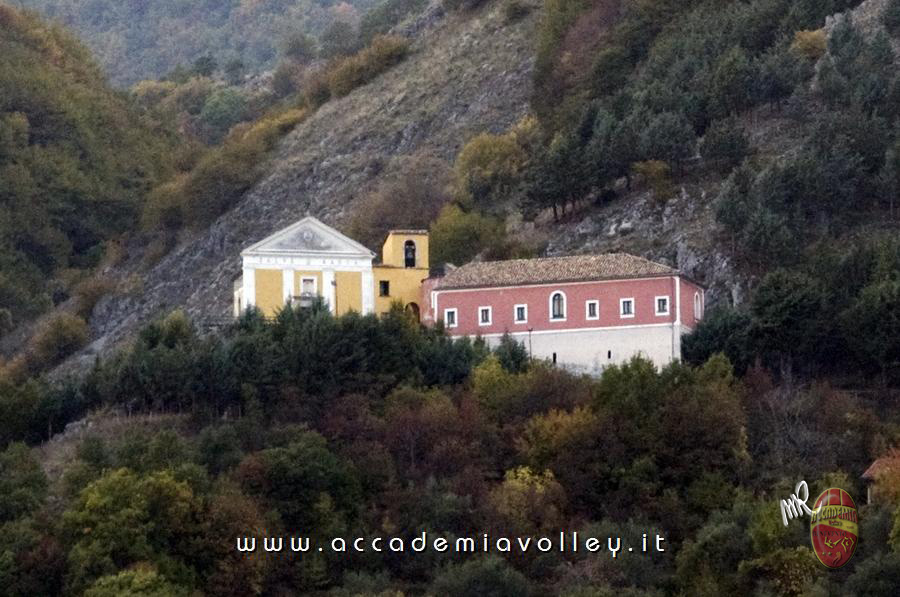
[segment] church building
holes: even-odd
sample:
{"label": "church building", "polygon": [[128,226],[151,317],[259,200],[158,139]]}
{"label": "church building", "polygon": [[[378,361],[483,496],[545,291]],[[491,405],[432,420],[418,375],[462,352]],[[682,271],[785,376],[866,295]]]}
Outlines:
{"label": "church building", "polygon": [[340,315],[352,310],[363,314],[387,312],[396,300],[418,317],[422,281],[428,277],[428,232],[423,230],[392,230],[383,244],[380,263],[375,263],[376,253],[313,217],[307,217],[257,243],[242,251],[242,277],[235,282],[234,311],[236,316],[250,306],[256,306],[267,316],[271,317],[287,304],[311,304],[315,298],[321,297],[335,315]]}
{"label": "church building", "polygon": [[609,365],[619,365],[640,354],[661,368],[681,357],[681,336],[692,331],[703,316],[705,304],[704,289],[675,269],[634,255],[619,253],[469,263],[458,268],[447,265],[443,275],[429,276],[429,238],[426,230],[391,230],[383,244],[380,262],[373,251],[310,216],[254,244],[242,252],[243,276],[235,282],[234,307],[235,316],[254,305],[270,318],[286,305],[308,305],[320,297],[336,316],[350,312],[385,314],[397,301],[426,326],[441,323],[451,337],[480,337],[495,346],[507,332],[535,358],[544,359],[576,371],[597,374]]}

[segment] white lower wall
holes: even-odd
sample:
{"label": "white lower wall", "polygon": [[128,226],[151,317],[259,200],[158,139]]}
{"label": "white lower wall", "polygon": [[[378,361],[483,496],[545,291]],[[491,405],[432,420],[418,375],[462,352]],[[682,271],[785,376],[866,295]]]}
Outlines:
{"label": "white lower wall", "polygon": [[[532,332],[529,339],[528,332],[510,333],[513,338],[524,345],[534,358],[551,360],[555,352],[558,364],[574,371],[598,375],[608,365],[621,365],[639,354],[651,360],[659,369],[680,358],[681,325],[667,325],[641,326],[595,330],[581,330],[542,332]],[[497,346],[502,336],[491,335],[484,338],[490,346]]]}

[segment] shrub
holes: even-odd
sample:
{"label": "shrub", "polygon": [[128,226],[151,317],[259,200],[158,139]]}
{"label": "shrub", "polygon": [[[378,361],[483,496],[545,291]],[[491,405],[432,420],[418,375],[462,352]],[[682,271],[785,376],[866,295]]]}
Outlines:
{"label": "shrub", "polygon": [[526,160],[526,156],[513,133],[498,135],[482,133],[471,140],[464,146],[456,158],[455,169],[455,176],[458,198],[462,201],[471,202],[482,208],[496,207],[496,203],[509,196],[517,180],[517,175]]}
{"label": "shrub", "polygon": [[431,228],[431,240],[430,257],[433,264],[449,263],[461,265],[469,261],[499,238],[503,238],[503,229],[497,221],[473,212],[465,212],[456,205],[449,205],[443,209]]}
{"label": "shrub", "polygon": [[339,61],[330,69],[328,77],[330,91],[332,95],[340,97],[346,95],[356,88],[369,82],[386,70],[403,60],[409,51],[409,43],[406,39],[396,36],[376,36],[373,40],[371,45],[354,55]]}
{"label": "shrub", "polygon": [[823,29],[812,31],[796,31],[790,50],[807,59],[814,61],[819,59],[825,54],[827,47],[827,38]]}
{"label": "shrub", "polygon": [[395,159],[391,165],[391,169],[382,176],[376,189],[365,197],[353,214],[350,227],[350,236],[373,248],[379,247],[389,230],[398,228],[425,229],[437,218],[441,209],[450,201],[449,190],[451,174],[445,161],[435,157],[416,155]]}
{"label": "shrub", "polygon": [[507,0],[503,8],[505,18],[508,24],[521,20],[532,11],[532,6],[520,0]]}
{"label": "shrub", "polygon": [[77,303],[76,309],[79,315],[87,319],[91,315],[96,304],[105,296],[114,290],[115,285],[110,279],[97,276],[93,276],[82,281],[75,286],[74,293]]}
{"label": "shrub", "polygon": [[204,104],[200,114],[201,121],[208,130],[208,138],[213,142],[219,142],[231,127],[245,118],[247,111],[247,102],[243,95],[231,88],[224,88],[216,91],[209,96]]}
{"label": "shrub", "polygon": [[252,124],[240,125],[234,128],[221,146],[205,154],[190,172],[154,189],[150,194],[142,218],[144,229],[153,230],[161,228],[174,230],[184,226],[203,227],[232,207],[249,188],[257,181],[261,173],[260,165],[267,154],[283,136],[303,120],[307,114],[306,110],[295,108],[269,114]]}
{"label": "shrub", "polygon": [[408,15],[419,11],[427,4],[427,0],[385,0],[363,15],[359,28],[359,37],[362,44],[369,45],[376,35],[387,33],[392,27],[401,21]]}
{"label": "shrub", "polygon": [[493,555],[470,560],[460,564],[450,566],[436,577],[432,586],[432,594],[450,597],[462,597],[472,595],[490,595],[494,597],[526,597],[532,594],[532,588],[527,578],[507,564],[505,560]]}
{"label": "shrub", "polygon": [[675,189],[671,177],[671,170],[668,164],[662,161],[656,160],[637,162],[633,166],[633,171],[635,175],[645,180],[653,191],[655,200],[660,203],[664,203],[675,195]]}
{"label": "shrub", "polygon": [[485,0],[443,0],[443,6],[450,11],[461,11],[472,10],[480,6],[485,3]]}
{"label": "shrub", "polygon": [[74,315],[63,313],[50,319],[42,325],[28,343],[27,351],[29,365],[32,370],[37,370],[57,364],[75,352],[86,344],[89,338],[87,323],[81,318]]}

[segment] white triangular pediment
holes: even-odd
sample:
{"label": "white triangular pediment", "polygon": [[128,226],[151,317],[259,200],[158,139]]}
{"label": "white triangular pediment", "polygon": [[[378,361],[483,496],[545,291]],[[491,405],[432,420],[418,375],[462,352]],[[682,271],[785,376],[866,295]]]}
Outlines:
{"label": "white triangular pediment", "polygon": [[344,257],[358,257],[369,258],[374,257],[374,253],[364,246],[323,223],[314,217],[309,216],[253,245],[242,252],[242,256],[259,255],[275,255],[279,254],[294,255],[338,255]]}

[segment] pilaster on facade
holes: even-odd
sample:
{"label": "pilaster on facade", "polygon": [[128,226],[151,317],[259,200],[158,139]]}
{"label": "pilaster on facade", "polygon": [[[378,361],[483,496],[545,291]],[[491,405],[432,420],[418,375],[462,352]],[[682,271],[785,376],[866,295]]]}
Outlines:
{"label": "pilaster on facade", "polygon": [[251,267],[243,267],[243,297],[245,308],[257,305],[256,304],[255,281],[255,269]]}
{"label": "pilaster on facade", "polygon": [[374,274],[370,263],[368,268],[362,270],[362,315],[370,314],[375,312],[375,288]]}
{"label": "pilaster on facade", "polygon": [[282,272],[282,287],[285,305],[291,302],[294,295],[295,275],[295,270],[291,269],[284,269]]}
{"label": "pilaster on facade", "polygon": [[322,269],[322,280],[323,288],[319,291],[327,304],[332,314],[336,314],[336,293],[335,270],[331,268]]}

